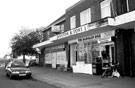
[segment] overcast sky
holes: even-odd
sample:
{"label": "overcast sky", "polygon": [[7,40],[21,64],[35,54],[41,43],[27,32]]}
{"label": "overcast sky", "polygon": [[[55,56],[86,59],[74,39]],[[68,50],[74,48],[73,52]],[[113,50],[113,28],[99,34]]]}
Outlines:
{"label": "overcast sky", "polygon": [[44,27],[48,26],[51,23],[64,14],[66,9],[74,4],[80,0],[0,0],[0,57],[2,57],[9,51],[10,51],[9,43],[15,32],[16,34],[22,27],[31,28],[38,28],[43,26]]}

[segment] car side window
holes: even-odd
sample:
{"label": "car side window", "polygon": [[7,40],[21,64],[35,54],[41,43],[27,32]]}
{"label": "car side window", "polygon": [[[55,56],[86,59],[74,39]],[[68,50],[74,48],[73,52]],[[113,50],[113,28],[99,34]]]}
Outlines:
{"label": "car side window", "polygon": [[11,63],[11,67],[24,67],[26,65],[22,62],[14,61],[16,62]]}
{"label": "car side window", "polygon": [[11,66],[11,62],[9,62],[6,67],[10,67]]}

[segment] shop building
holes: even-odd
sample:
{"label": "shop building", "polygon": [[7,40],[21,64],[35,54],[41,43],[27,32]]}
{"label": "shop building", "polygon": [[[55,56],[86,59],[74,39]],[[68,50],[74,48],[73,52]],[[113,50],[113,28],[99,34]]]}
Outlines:
{"label": "shop building", "polygon": [[[103,68],[109,64],[119,63],[119,67],[118,70],[122,76],[135,76],[135,42],[135,25],[134,27],[135,21],[135,6],[134,8],[135,1],[133,0],[81,0],[72,6],[67,9],[66,10],[65,15],[60,18],[47,27],[46,27],[44,31],[50,30],[54,30],[49,32],[52,33],[52,34],[49,39],[43,42],[33,46],[35,47],[33,48],[40,48],[43,53],[43,58],[40,60],[44,60],[44,65],[50,64],[52,68],[56,68],[59,66],[63,66],[67,68],[72,68],[74,73],[98,74],[102,74]],[[63,25],[63,31],[58,31],[59,28],[62,23]],[[45,32],[45,36],[50,34],[46,32]]]}
{"label": "shop building", "polygon": [[46,27],[44,28],[43,33],[43,38],[44,36],[43,42],[40,43],[33,46],[35,48],[39,48],[37,49],[41,51],[41,52],[39,61],[41,66],[51,67],[54,68],[63,67],[63,68],[67,66],[67,56],[66,52],[67,54],[66,49],[67,43],[65,42],[61,42],[63,43],[55,42],[55,43],[52,41],[56,40],[56,35],[57,35],[64,32],[65,16],[65,14],[63,15],[55,21]]}

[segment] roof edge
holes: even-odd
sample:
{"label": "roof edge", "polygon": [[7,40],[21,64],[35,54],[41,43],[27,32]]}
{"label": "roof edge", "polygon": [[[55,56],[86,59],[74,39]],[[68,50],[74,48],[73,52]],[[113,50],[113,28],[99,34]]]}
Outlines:
{"label": "roof edge", "polygon": [[70,10],[80,4],[86,0],[81,0],[79,1],[73,5],[66,9],[66,12]]}
{"label": "roof edge", "polygon": [[65,14],[63,15],[53,22],[49,25],[45,27],[46,28],[42,31],[44,31],[48,29],[53,25],[55,25],[65,20]]}

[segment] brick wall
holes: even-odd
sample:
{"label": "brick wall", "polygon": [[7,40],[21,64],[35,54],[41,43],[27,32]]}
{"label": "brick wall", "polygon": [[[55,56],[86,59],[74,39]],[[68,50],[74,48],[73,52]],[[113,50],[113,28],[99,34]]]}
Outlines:
{"label": "brick wall", "polygon": [[134,73],[131,75],[135,77],[135,68],[134,70],[135,66],[135,32],[133,28],[132,32],[131,39],[132,43],[131,41],[132,46],[131,44],[132,54],[132,71],[133,69],[132,73]]}
{"label": "brick wall", "polygon": [[72,8],[66,10],[66,28],[65,26],[66,31],[70,30],[70,17],[74,16],[75,14],[76,18],[76,26],[79,27],[80,25],[80,12],[81,12],[89,8],[91,8],[91,15],[92,19],[91,20],[92,22],[97,20],[101,19],[101,15],[100,4],[103,0],[85,0],[85,1],[78,5]]}
{"label": "brick wall", "polygon": [[116,32],[116,41],[115,46],[116,44],[115,49],[116,52],[115,53],[117,61],[118,62],[120,63],[118,71],[119,71],[122,76],[135,76],[135,68],[134,70],[135,66],[135,40],[134,42],[135,38],[135,32],[133,32],[133,29],[123,30],[125,29],[118,29]]}
{"label": "brick wall", "polygon": [[125,74],[124,63],[124,51],[123,53],[124,50],[123,45],[124,47],[123,42],[123,34],[121,30],[116,30],[116,37],[115,50],[116,60],[119,64],[120,63],[118,70],[122,76],[123,75]]}

